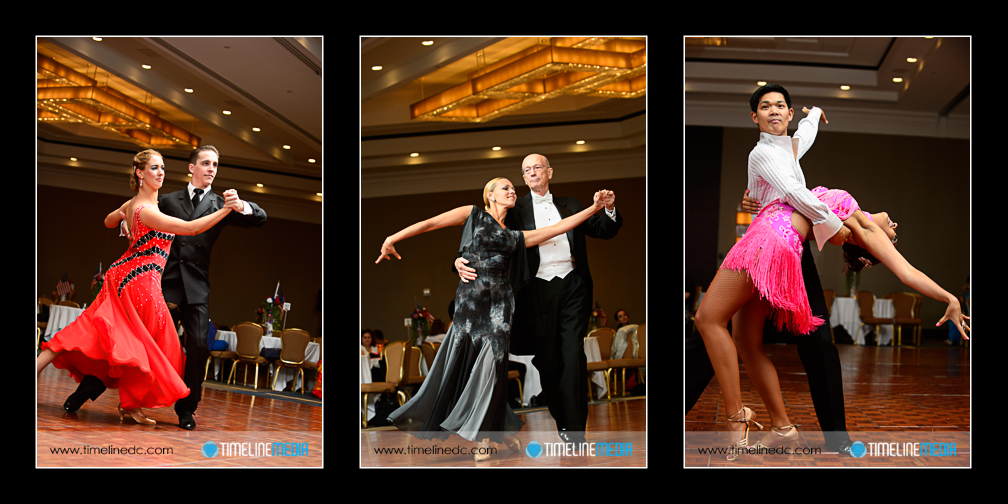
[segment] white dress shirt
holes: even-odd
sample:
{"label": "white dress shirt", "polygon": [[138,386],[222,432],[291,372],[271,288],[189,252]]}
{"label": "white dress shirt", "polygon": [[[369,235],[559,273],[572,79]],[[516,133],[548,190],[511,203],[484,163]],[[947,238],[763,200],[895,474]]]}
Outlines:
{"label": "white dress shirt", "polygon": [[[566,232],[538,244],[540,261],[536,277],[549,281],[555,277],[563,278],[575,268],[574,262]],[[552,201],[552,195],[548,190],[545,195],[541,196],[531,192],[536,229],[541,229],[560,222],[561,216]],[[615,207],[612,211],[606,210],[606,214],[615,221]]]}
{"label": "white dress shirt", "polygon": [[[814,106],[807,116],[799,121],[799,126],[793,138],[785,135],[773,135],[761,131],[759,141],[750,154],[748,170],[748,186],[750,197],[755,198],[763,207],[778,199],[790,205],[812,222],[814,236],[820,251],[832,236],[833,237],[843,224],[837,216],[807,188],[804,175],[798,160],[808,151],[815,139],[822,110]],[[794,148],[798,147],[796,158]]]}

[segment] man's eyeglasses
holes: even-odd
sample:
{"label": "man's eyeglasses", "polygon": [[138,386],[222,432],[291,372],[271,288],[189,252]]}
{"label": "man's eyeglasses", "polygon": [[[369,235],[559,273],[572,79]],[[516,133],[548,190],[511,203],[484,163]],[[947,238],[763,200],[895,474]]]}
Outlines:
{"label": "man's eyeglasses", "polygon": [[522,169],[523,176],[524,175],[526,175],[530,174],[532,170],[535,170],[536,172],[540,172],[545,169],[550,167],[546,166],[545,168],[544,166],[536,165],[537,166],[527,167]]}

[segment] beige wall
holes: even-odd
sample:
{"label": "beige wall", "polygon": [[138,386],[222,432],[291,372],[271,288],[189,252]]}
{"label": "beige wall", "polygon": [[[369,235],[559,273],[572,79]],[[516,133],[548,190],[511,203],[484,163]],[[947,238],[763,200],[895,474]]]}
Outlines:
{"label": "beige wall", "polygon": [[[460,278],[450,270],[459,246],[461,227],[449,227],[409,238],[395,247],[403,260],[384,261],[376,265],[382,243],[386,237],[414,223],[463,205],[482,204],[480,186],[468,191],[362,199],[361,207],[361,323],[364,327],[382,330],[389,341],[406,339],[407,333],[403,321],[415,308],[414,297],[434,316],[448,322],[447,309],[455,294]],[[615,191],[616,205],[625,221],[617,236],[610,240],[587,239],[588,254],[594,285],[594,298],[609,317],[609,327],[616,327],[615,312],[621,308],[627,310],[633,323],[643,323],[646,319],[646,178],[633,178],[584,182],[556,183],[549,186],[554,194],[577,197],[586,205],[595,191],[604,188]],[[516,181],[519,197],[529,192],[521,182]],[[423,288],[430,288],[430,298],[423,296]]]}
{"label": "beige wall", "polygon": [[[958,296],[970,272],[970,148],[968,140],[829,132],[827,126],[822,126],[813,146],[801,161],[809,190],[819,185],[846,190],[869,212],[887,211],[898,225],[898,249],[910,263],[948,291]],[[759,138],[757,129],[724,128],[718,251],[723,258],[734,242],[734,219],[736,208],[746,187],[748,155]],[[842,249],[826,244],[821,252],[813,251],[823,288],[841,292],[845,290]],[[874,292],[878,297],[890,292],[913,291],[882,265],[863,272],[860,288]],[[925,328],[937,322],[944,313],[946,305],[926,297],[923,309]]]}
{"label": "beige wall", "polygon": [[[321,335],[321,315],[316,311],[318,294],[322,286],[322,226],[270,217],[262,227],[249,229],[229,227],[222,232],[214,247],[210,268],[211,276],[210,316],[216,324],[230,325],[256,317],[256,311],[267,296],[273,295],[278,280],[291,307],[286,326],[306,329],[313,337]],[[37,186],[36,285],[37,294],[51,293],[64,272],[75,283],[76,301],[82,304],[91,302],[90,283],[96,267],[101,263],[103,270],[120,257],[128,245],[125,239],[118,236],[118,230],[104,228],[103,221],[108,212],[120,206],[128,197],[41,186]],[[180,188],[169,188],[166,193]],[[244,196],[254,202],[254,197]]]}

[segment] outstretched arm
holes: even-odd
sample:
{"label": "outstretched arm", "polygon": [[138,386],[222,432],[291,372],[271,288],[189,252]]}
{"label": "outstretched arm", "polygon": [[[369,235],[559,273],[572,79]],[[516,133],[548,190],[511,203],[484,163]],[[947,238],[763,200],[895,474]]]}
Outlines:
{"label": "outstretched arm", "polygon": [[936,325],[940,325],[947,320],[952,320],[964,338],[969,339],[966,333],[969,329],[966,323],[969,317],[962,314],[958,298],[943,289],[926,275],[915,268],[898,252],[885,232],[876,224],[860,212],[855,212],[844,224],[851,229],[852,241],[872,254],[884,264],[906,285],[929,297],[948,304],[946,312]]}
{"label": "outstretched arm", "polygon": [[466,205],[443,213],[431,218],[412,225],[386,238],[381,248],[381,254],[375,262],[377,264],[383,259],[390,259],[389,255],[393,255],[398,259],[402,260],[400,256],[395,250],[394,243],[415,235],[453,225],[463,225],[472,211],[473,205]]}
{"label": "outstretched arm", "polygon": [[568,231],[576,227],[583,222],[589,217],[604,206],[604,198],[608,197],[609,191],[603,190],[595,193],[593,204],[589,207],[575,214],[563,219],[556,224],[544,228],[526,231],[523,230],[525,245],[528,248],[539,244]]}

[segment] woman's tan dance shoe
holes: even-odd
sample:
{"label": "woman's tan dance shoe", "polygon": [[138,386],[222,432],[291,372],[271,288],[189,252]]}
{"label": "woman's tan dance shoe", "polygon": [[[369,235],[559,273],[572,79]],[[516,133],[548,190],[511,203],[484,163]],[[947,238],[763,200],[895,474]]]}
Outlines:
{"label": "woman's tan dance shoe", "polygon": [[489,447],[489,443],[480,441],[477,445],[477,448],[479,448],[474,455],[475,461],[484,461],[490,459]]}
{"label": "woman's tan dance shoe", "polygon": [[728,423],[735,423],[737,422],[745,424],[742,430],[742,437],[737,441],[728,447],[728,452],[725,460],[732,461],[738,458],[741,454],[740,449],[748,447],[748,436],[750,424],[755,424],[761,431],[764,427],[754,420],[755,414],[749,407],[743,407],[736,413],[728,418]]}
{"label": "woman's tan dance shoe", "polygon": [[773,449],[780,446],[785,445],[793,447],[798,445],[798,431],[794,425],[790,425],[783,427],[772,427],[771,432],[758,442],[754,448]]}
{"label": "woman's tan dance shoe", "polygon": [[144,425],[155,425],[156,421],[148,418],[143,415],[142,410],[138,408],[131,410],[123,410],[120,403],[118,410],[121,422],[127,416],[133,419],[136,423]]}

